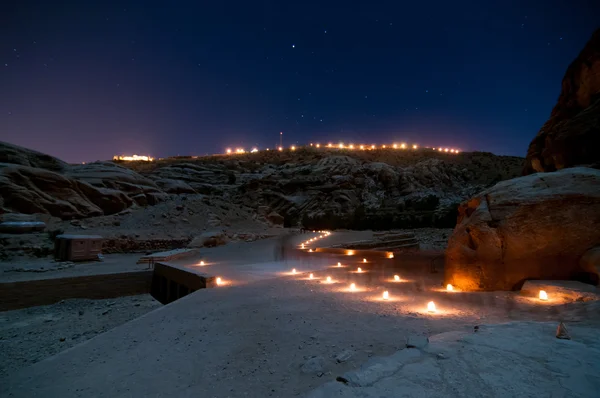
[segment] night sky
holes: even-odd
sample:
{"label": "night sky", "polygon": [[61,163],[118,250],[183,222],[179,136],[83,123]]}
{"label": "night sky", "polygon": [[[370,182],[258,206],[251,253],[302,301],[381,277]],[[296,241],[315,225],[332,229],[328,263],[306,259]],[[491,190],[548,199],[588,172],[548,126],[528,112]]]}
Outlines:
{"label": "night sky", "polygon": [[0,139],[76,162],[111,158],[114,154],[195,155],[223,152],[226,147],[274,147],[282,130],[286,146],[311,142],[381,143],[406,142],[524,156],[528,145],[548,116],[557,99],[563,73],[599,25],[600,6],[589,0],[453,1],[189,1],[48,1],[6,0],[0,7]]}

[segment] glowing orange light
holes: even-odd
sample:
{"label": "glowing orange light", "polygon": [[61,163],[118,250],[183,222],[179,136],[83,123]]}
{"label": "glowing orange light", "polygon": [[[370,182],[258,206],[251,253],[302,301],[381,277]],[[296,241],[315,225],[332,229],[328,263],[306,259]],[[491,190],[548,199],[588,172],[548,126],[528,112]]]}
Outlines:
{"label": "glowing orange light", "polygon": [[350,144],[349,147],[349,149],[354,149],[354,145],[352,144]]}
{"label": "glowing orange light", "polygon": [[302,250],[303,249],[305,248],[305,244],[303,242],[301,245]]}
{"label": "glowing orange light", "polygon": [[363,263],[367,263],[367,259],[365,258],[363,258]]}
{"label": "glowing orange light", "polygon": [[539,299],[543,301],[547,301],[548,300],[548,296],[546,292],[544,290],[540,290],[539,295]]}
{"label": "glowing orange light", "polygon": [[354,251],[352,250],[348,250],[347,253],[347,255],[351,256],[354,255]]}
{"label": "glowing orange light", "polygon": [[440,147],[439,149],[438,147],[438,151],[440,151],[440,152],[444,150]]}
{"label": "glowing orange light", "polygon": [[342,143],[340,143],[339,146],[340,149],[343,149],[344,148],[344,144]]}
{"label": "glowing orange light", "polygon": [[296,274],[297,272],[295,268],[293,269],[292,270],[292,274]]}
{"label": "glowing orange light", "polygon": [[375,149],[375,145],[371,145],[371,149]]}
{"label": "glowing orange light", "polygon": [[251,151],[251,153],[255,153],[259,151],[258,150],[257,148],[253,148]]}
{"label": "glowing orange light", "polygon": [[131,156],[113,156],[113,160],[128,161],[154,161],[155,158],[149,156],[141,155],[137,155],[135,154]]}
{"label": "glowing orange light", "polygon": [[427,307],[428,312],[435,313],[436,311],[436,307],[434,302],[433,301],[429,301],[431,302],[428,302]]}
{"label": "glowing orange light", "polygon": [[399,275],[394,275],[394,279],[397,283],[398,282],[401,280]]}
{"label": "glowing orange light", "polygon": [[406,148],[406,144],[404,143],[402,143],[401,146],[402,149],[405,149]]}
{"label": "glowing orange light", "polygon": [[383,147],[385,150],[386,146],[387,145],[382,145],[382,149]]}
{"label": "glowing orange light", "polygon": [[327,146],[330,148],[332,147],[332,144],[330,143],[329,142]]}
{"label": "glowing orange light", "polygon": [[393,144],[393,148],[396,149],[397,148],[397,144]]}
{"label": "glowing orange light", "polygon": [[382,296],[384,300],[388,300],[389,299],[389,295],[388,291],[384,291],[383,294],[383,296]]}
{"label": "glowing orange light", "polygon": [[318,148],[320,148],[320,144],[317,143],[316,146]]}
{"label": "glowing orange light", "polygon": [[362,150],[364,150],[364,145],[360,145],[359,149],[360,148]]}
{"label": "glowing orange light", "polygon": [[329,276],[328,275],[326,279],[327,283],[331,283],[332,282],[332,278]]}
{"label": "glowing orange light", "polygon": [[282,146],[278,147],[278,151],[282,151],[284,149],[281,147]]}
{"label": "glowing orange light", "polygon": [[204,261],[200,261],[200,265],[203,266],[205,265],[205,262]]}
{"label": "glowing orange light", "polygon": [[355,283],[351,283],[350,287],[348,288],[352,291],[356,290],[356,286]]}
{"label": "glowing orange light", "polygon": [[233,151],[229,148],[227,148],[226,153],[229,154]]}
{"label": "glowing orange light", "polygon": [[361,267],[358,267],[357,272],[359,273],[363,272],[362,271]]}
{"label": "glowing orange light", "polygon": [[452,284],[447,284],[446,288],[448,292],[449,291],[453,291],[454,289]]}
{"label": "glowing orange light", "polygon": [[337,267],[341,267],[342,265],[339,261],[337,264]]}
{"label": "glowing orange light", "polygon": [[313,279],[314,277],[312,273],[309,275],[309,279]]}
{"label": "glowing orange light", "polygon": [[416,144],[412,146],[413,149],[417,149],[418,147]]}
{"label": "glowing orange light", "polygon": [[291,150],[293,151],[297,148],[295,146],[291,146]]}
{"label": "glowing orange light", "polygon": [[393,253],[389,253],[388,256],[389,259],[393,259],[394,258],[394,254]]}
{"label": "glowing orange light", "polygon": [[221,285],[223,282],[221,278],[219,277],[216,278],[216,283],[217,285]]}
{"label": "glowing orange light", "polygon": [[450,150],[447,148],[445,148],[444,151],[447,152]]}

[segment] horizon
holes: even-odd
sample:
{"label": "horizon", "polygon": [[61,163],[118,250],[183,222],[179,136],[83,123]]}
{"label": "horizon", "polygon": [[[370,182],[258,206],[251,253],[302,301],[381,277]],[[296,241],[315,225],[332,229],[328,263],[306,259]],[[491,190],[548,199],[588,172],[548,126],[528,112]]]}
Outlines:
{"label": "horizon", "polygon": [[164,6],[162,2],[125,1],[121,5],[80,3],[58,13],[54,6],[40,1],[25,1],[10,5],[0,18],[0,33],[5,39],[0,48],[0,83],[4,95],[0,99],[0,139],[74,163],[111,158],[115,155],[200,156],[222,153],[227,147],[264,148],[278,146],[280,130],[284,132],[284,146],[315,142],[358,142],[369,143],[414,142],[422,146],[445,146],[500,155],[525,157],[528,145],[548,118],[559,96],[564,72],[585,45],[597,25],[589,6],[556,1],[542,8],[533,0],[486,5],[470,0],[457,5],[440,1],[406,5],[388,1],[351,7],[337,0],[320,3],[236,2],[202,5],[179,1],[176,6]]}

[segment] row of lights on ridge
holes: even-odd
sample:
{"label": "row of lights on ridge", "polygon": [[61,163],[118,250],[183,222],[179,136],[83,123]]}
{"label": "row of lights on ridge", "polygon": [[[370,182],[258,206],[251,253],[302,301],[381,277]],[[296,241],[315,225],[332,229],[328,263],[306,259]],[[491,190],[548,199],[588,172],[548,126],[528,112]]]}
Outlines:
{"label": "row of lights on ridge", "polygon": [[[411,149],[416,150],[420,147],[416,144],[408,145],[406,143],[376,146],[375,144],[369,145],[358,145],[350,144],[346,145],[342,143],[335,145],[331,143],[324,145],[310,143],[310,147],[321,148],[321,147],[333,149],[362,150],[389,149]],[[226,150],[226,154],[243,154],[248,152],[253,153],[259,152],[259,148],[255,147],[248,151],[243,148],[234,148],[236,149],[228,148]],[[457,149],[444,147],[424,147],[427,149],[431,149],[434,151],[457,154],[461,152]],[[292,146],[288,148],[292,151],[294,151],[300,147]],[[277,147],[277,151],[283,151],[285,148],[281,146]],[[270,151],[270,147],[264,150]]]}

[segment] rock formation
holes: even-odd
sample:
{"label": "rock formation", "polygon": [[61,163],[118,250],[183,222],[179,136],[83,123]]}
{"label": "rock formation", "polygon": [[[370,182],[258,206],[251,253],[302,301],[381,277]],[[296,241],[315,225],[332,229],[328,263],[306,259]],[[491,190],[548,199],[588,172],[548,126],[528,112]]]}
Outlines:
{"label": "rock formation", "polygon": [[[38,213],[47,214],[64,219],[83,218],[115,214],[133,206],[139,207],[156,205],[179,195],[202,195],[208,204],[215,198],[239,208],[253,209],[256,221],[274,225],[295,226],[303,222],[310,228],[375,228],[379,229],[426,226],[452,226],[456,218],[456,208],[461,201],[496,182],[519,175],[522,162],[521,158],[496,156],[488,153],[445,154],[432,151],[390,150],[359,151],[319,150],[302,149],[280,152],[275,151],[241,155],[167,159],[154,162],[97,162],[81,165],[69,165],[55,158],[9,144],[0,143],[0,206],[1,212]],[[221,226],[221,221],[215,215],[209,223],[213,226]]]}
{"label": "rock formation", "polygon": [[517,290],[526,279],[580,279],[586,281],[598,280],[596,268],[582,269],[580,261],[581,257],[600,242],[600,170],[578,167],[550,173],[540,173],[501,182],[459,206],[458,222],[447,248],[444,284],[451,284],[462,290]]}
{"label": "rock formation", "polygon": [[530,144],[523,173],[528,174],[536,172],[547,172],[580,165],[591,165],[600,166],[600,29],[598,29],[576,59],[571,64],[568,68],[562,82],[562,89],[557,103],[552,112],[550,117]]}

